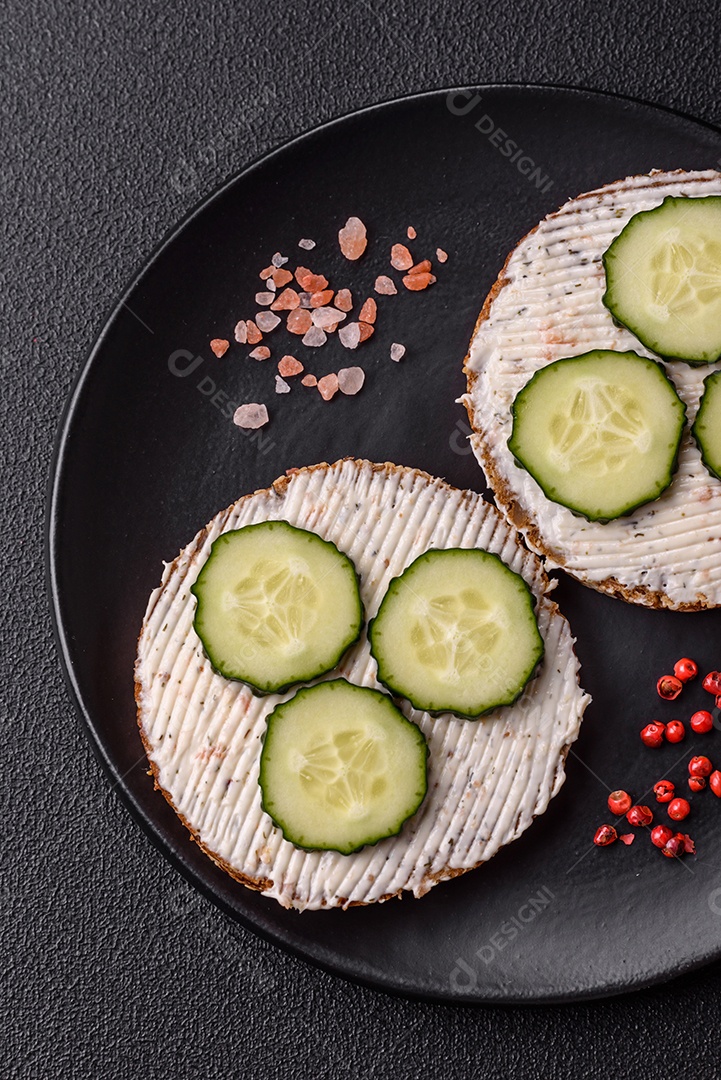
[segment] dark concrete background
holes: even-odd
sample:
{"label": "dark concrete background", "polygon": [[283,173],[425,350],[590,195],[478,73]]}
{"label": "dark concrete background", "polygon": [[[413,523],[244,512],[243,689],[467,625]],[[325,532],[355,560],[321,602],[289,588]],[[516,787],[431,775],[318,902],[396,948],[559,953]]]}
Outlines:
{"label": "dark concrete background", "polygon": [[[313,969],[229,923],[162,861],[110,790],[80,729],[62,680],[47,608],[42,557],[45,488],[56,428],[70,385],[117,294],[158,241],[200,197],[252,159],[327,118],[405,93],[451,85],[514,81],[566,84],[632,95],[720,124],[718,13],[714,3],[540,2],[433,3],[429,0],[362,0],[353,5],[291,1],[135,4],[87,0],[83,5],[11,0],[0,40],[3,120],[2,300],[3,566],[2,781],[2,1036],[0,1074],[4,1077],[396,1077],[591,1078],[719,1075],[716,1031],[721,1015],[721,964],[672,984],[603,1003],[539,1009],[452,1009],[388,998]],[[658,933],[664,932],[665,897],[659,897]]]}

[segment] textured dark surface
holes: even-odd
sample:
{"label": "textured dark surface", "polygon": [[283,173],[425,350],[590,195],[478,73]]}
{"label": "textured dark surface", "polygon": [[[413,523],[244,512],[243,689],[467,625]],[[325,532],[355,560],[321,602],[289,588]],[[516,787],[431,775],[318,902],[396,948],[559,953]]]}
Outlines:
{"label": "textured dark surface", "polygon": [[[311,969],[225,921],[159,858],[107,786],[73,714],[52,642],[40,553],[46,478],[61,405],[114,297],[159,239],[199,197],[244,163],[318,122],[367,103],[434,86],[509,80],[568,83],[636,95],[718,123],[719,59],[713,36],[714,4],[620,4],[566,7],[547,4],[411,4],[350,6],[285,4],[192,6],[186,3],[137,9],[89,3],[70,11],[47,3],[14,7],[0,45],[8,147],[3,164],[3,384],[5,571],[4,596],[2,923],[4,1022],[1,1074],[22,1077],[340,1076],[639,1077],[716,1074],[721,967],[707,969],[672,985],[601,1004],[541,1009],[447,1009],[390,999]],[[659,934],[672,896],[659,897]]]}

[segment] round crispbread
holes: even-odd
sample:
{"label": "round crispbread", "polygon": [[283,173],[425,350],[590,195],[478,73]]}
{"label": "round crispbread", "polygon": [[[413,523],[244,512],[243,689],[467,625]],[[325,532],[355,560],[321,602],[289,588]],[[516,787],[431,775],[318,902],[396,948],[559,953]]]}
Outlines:
{"label": "round crispbread", "polygon": [[[548,568],[558,567],[595,589],[650,607],[692,611],[721,606],[721,482],[707,472],[689,429],[685,431],[674,481],[659,499],[609,523],[589,522],[547,498],[534,479],[514,461],[507,444],[512,428],[511,406],[517,393],[541,366],[595,349],[631,350],[658,360],[630,331],[616,325],[601,300],[606,287],[602,255],[633,214],[658,206],[666,196],[721,195],[721,174],[715,171],[690,172],[678,171],[630,177],[572,199],[537,225],[511,253],[483,305],[465,361],[467,392],[463,397],[472,429],[471,443],[499,506],[535,552],[546,557]],[[675,360],[664,364],[687,408],[689,424],[694,420],[706,376],[721,364],[693,366]]]}
{"label": "round crispbread", "polygon": [[[138,644],[136,691],[138,722],[155,781],[204,851],[238,881],[298,910],[380,902],[408,890],[420,897],[437,883],[477,866],[521,834],[562,786],[567,748],[576,738],[588,698],[578,685],[578,664],[568,623],[548,596],[552,586],[536,556],[526,550],[500,513],[474,493],[459,490],[416,469],[346,459],[292,471],[268,488],[246,496],[215,517],[165,570],[161,586],[151,595]],[[367,619],[374,615],[391,580],[427,548],[480,547],[495,552],[527,581],[537,601],[537,615],[546,650],[539,672],[515,704],[473,722],[446,715],[434,719],[401,701],[403,712],[421,727],[429,743],[429,789],[424,803],[400,834],[351,855],[302,851],[286,841],[261,807],[258,768],[266,715],[293,692],[256,698],[245,685],[216,675],[193,628],[194,602],[190,588],[209,553],[213,540],[222,532],[256,522],[280,519],[316,532],[350,556],[358,570]],[[358,684],[380,689],[365,634],[335,671]]]}

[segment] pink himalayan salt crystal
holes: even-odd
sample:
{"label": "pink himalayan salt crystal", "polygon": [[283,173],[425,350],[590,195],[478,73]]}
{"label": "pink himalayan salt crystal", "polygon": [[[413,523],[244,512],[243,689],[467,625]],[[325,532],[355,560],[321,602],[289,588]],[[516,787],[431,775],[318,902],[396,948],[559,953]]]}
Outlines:
{"label": "pink himalayan salt crystal", "polygon": [[317,385],[319,391],[324,400],[328,401],[336,394],[339,388],[339,382],[338,377],[335,373],[331,373],[318,380]]}
{"label": "pink himalayan salt crystal", "polygon": [[267,280],[274,272],[275,268],[272,264],[262,270],[259,274],[260,280]]}
{"label": "pink himalayan salt crystal", "polygon": [[275,390],[276,394],[285,394],[290,392],[291,388],[289,384],[279,375],[275,375]]}
{"label": "pink himalayan salt crystal", "polygon": [[285,286],[294,278],[290,271],[282,269],[276,269],[269,280],[269,288],[271,279],[276,288]]}
{"label": "pink himalayan salt crystal", "polygon": [[278,268],[282,267],[285,263],[289,262],[287,257],[283,257],[281,253],[277,252],[273,256],[271,260],[273,267]]}
{"label": "pink himalayan salt crystal", "polygon": [[311,239],[300,239],[297,246],[305,250],[312,250],[316,245],[315,241]]}
{"label": "pink himalayan salt crystal", "polygon": [[411,241],[417,237],[417,233],[414,227],[410,226],[407,229],[407,236]]}
{"label": "pink himalayan salt crystal", "polygon": [[261,332],[253,320],[247,320],[246,324],[247,340],[248,344],[256,344],[262,340],[262,334]]}
{"label": "pink himalayan salt crystal", "polygon": [[258,305],[263,306],[270,306],[273,302],[275,298],[274,294],[269,291],[262,291],[255,294],[255,300]]}
{"label": "pink himalayan salt crystal", "polygon": [[442,263],[446,262],[448,258],[448,254],[442,248],[436,248],[436,255],[438,262]]}
{"label": "pink himalayan salt crystal", "polygon": [[339,323],[347,318],[346,313],[333,308],[325,307],[313,309],[312,316],[313,324],[324,329],[334,329]]}
{"label": "pink himalayan salt crystal", "polygon": [[375,329],[373,325],[363,321],[359,321],[358,324],[360,332],[360,343],[362,343],[373,335]]}
{"label": "pink himalayan salt crystal", "polygon": [[390,359],[397,362],[402,359],[406,352],[406,348],[404,345],[397,343],[392,343],[390,350]]}
{"label": "pink himalayan salt crystal", "polygon": [[271,312],[265,311],[256,314],[255,319],[256,324],[261,331],[266,332],[271,331],[280,324],[281,321],[279,316]]}
{"label": "pink himalayan salt crystal", "polygon": [[267,281],[267,289],[275,294],[277,286],[272,276]]}
{"label": "pink himalayan salt crystal", "polygon": [[344,394],[350,396],[357,394],[364,384],[365,378],[365,374],[362,368],[356,366],[340,369],[337,374],[338,388]]}
{"label": "pink himalayan salt crystal", "polygon": [[335,307],[344,312],[347,312],[351,310],[353,305],[352,295],[349,289],[339,289],[333,302]]}
{"label": "pink himalayan salt crystal", "polygon": [[270,358],[271,352],[269,348],[265,346],[260,346],[249,352],[249,357],[261,361],[266,360]]}
{"label": "pink himalayan salt crystal", "polygon": [[410,291],[421,291],[436,282],[436,278],[431,272],[419,272],[415,271],[404,276],[402,280],[405,287]]}
{"label": "pink himalayan salt crystal", "polygon": [[245,344],[247,340],[247,325],[245,320],[240,320],[236,325],[234,329],[234,336],[236,341],[242,344]]}
{"label": "pink himalayan salt crystal", "polygon": [[317,386],[317,379],[315,375],[309,373],[305,375],[301,381],[304,386],[313,387]]}
{"label": "pink himalayan salt crystal", "polygon": [[300,303],[298,292],[291,288],[285,288],[277,297],[271,307],[271,311],[286,310],[292,310],[298,307]]}
{"label": "pink himalayan salt crystal", "polygon": [[349,217],[344,227],[340,229],[338,235],[341,252],[349,261],[355,261],[363,255],[367,245],[367,238],[366,227],[358,217]]}
{"label": "pink himalayan salt crystal", "polygon": [[398,292],[396,286],[392,279],[385,275],[381,275],[376,278],[374,286],[375,291],[379,294],[384,295],[394,295]]}
{"label": "pink himalayan salt crystal", "polygon": [[290,311],[287,320],[287,328],[289,332],[299,335],[304,335],[312,326],[312,321],[310,312],[301,308],[297,308]]}
{"label": "pink himalayan salt crystal", "polygon": [[298,374],[304,370],[304,366],[301,362],[291,355],[284,355],[278,363],[278,371],[281,376],[288,377]]}
{"label": "pink himalayan salt crystal", "polygon": [[395,269],[403,271],[409,270],[413,265],[414,260],[409,250],[405,245],[399,244],[393,244],[391,251],[391,264]]}
{"label": "pink himalayan salt crystal", "polygon": [[377,314],[377,306],[376,301],[372,298],[368,298],[362,306],[358,317],[359,321],[371,324],[375,323]]}
{"label": "pink himalayan salt crystal", "polygon": [[338,332],[338,336],[341,343],[344,347],[352,350],[356,348],[360,342],[361,338],[361,328],[356,321],[340,328]]}
{"label": "pink himalayan salt crystal", "polygon": [[220,358],[226,353],[231,343],[226,339],[221,339],[215,338],[210,341],[210,347],[216,357]]}
{"label": "pink himalayan salt crystal", "polygon": [[269,419],[268,411],[265,404],[253,403],[248,403],[240,406],[236,409],[233,418],[234,423],[238,426],[245,429],[256,429],[261,427],[268,423]]}
{"label": "pink himalayan salt crystal", "polygon": [[312,326],[305,334],[302,339],[302,343],[307,346],[314,347],[319,347],[325,344],[327,340],[327,336],[324,330],[317,326]]}

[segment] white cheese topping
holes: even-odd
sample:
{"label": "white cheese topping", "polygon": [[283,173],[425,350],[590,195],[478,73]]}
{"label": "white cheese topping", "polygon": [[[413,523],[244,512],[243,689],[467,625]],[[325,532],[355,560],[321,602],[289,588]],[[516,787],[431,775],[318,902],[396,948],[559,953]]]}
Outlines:
{"label": "white cheese topping", "polygon": [[[605,285],[602,255],[633,214],[658,206],[666,196],[721,195],[721,174],[710,172],[657,173],[629,178],[570,201],[523,239],[511,255],[502,277],[507,279],[473,337],[467,364],[470,391],[464,398],[475,433],[471,442],[482,465],[486,454],[502,484],[494,483],[498,502],[506,509],[515,504],[514,517],[533,548],[548,555],[550,566],[561,565],[574,576],[596,587],[614,592],[611,578],[629,590],[639,585],[648,592],[637,600],[673,607],[698,605],[721,606],[721,481],[708,474],[690,432],[685,433],[676,476],[661,498],[634,511],[631,516],[604,524],[589,522],[547,499],[534,479],[514,462],[506,444],[512,429],[511,405],[517,393],[538,369],[559,359],[595,349],[631,350],[656,359],[631,332],[617,326],[602,302]],[[693,367],[678,361],[665,366],[687,408],[689,425],[693,422],[706,376],[721,364]]]}
{"label": "white cheese topping", "polygon": [[[139,721],[157,782],[208,853],[233,872],[288,907],[307,909],[380,901],[405,889],[420,897],[440,880],[472,868],[521,834],[563,785],[566,749],[576,738],[588,698],[578,686],[578,665],[568,624],[547,595],[551,586],[536,557],[522,548],[515,533],[493,507],[471,492],[462,492],[414,470],[353,460],[298,471],[285,483],[242,499],[218,516],[166,568],[161,587],[152,594],[140,636],[136,669]],[[257,771],[266,715],[292,693],[256,698],[245,686],[214,674],[193,627],[195,603],[189,590],[219,533],[255,522],[280,519],[316,532],[350,556],[359,571],[366,617],[374,616],[391,580],[429,547],[481,547],[496,553],[528,582],[538,600],[538,620],[546,651],[540,672],[516,703],[475,722],[446,716],[434,719],[402,702],[403,712],[421,727],[429,742],[429,791],[423,805],[398,836],[348,856],[330,852],[303,852],[286,841],[261,808]],[[380,689],[365,636],[344,658],[339,672],[354,683]]]}

